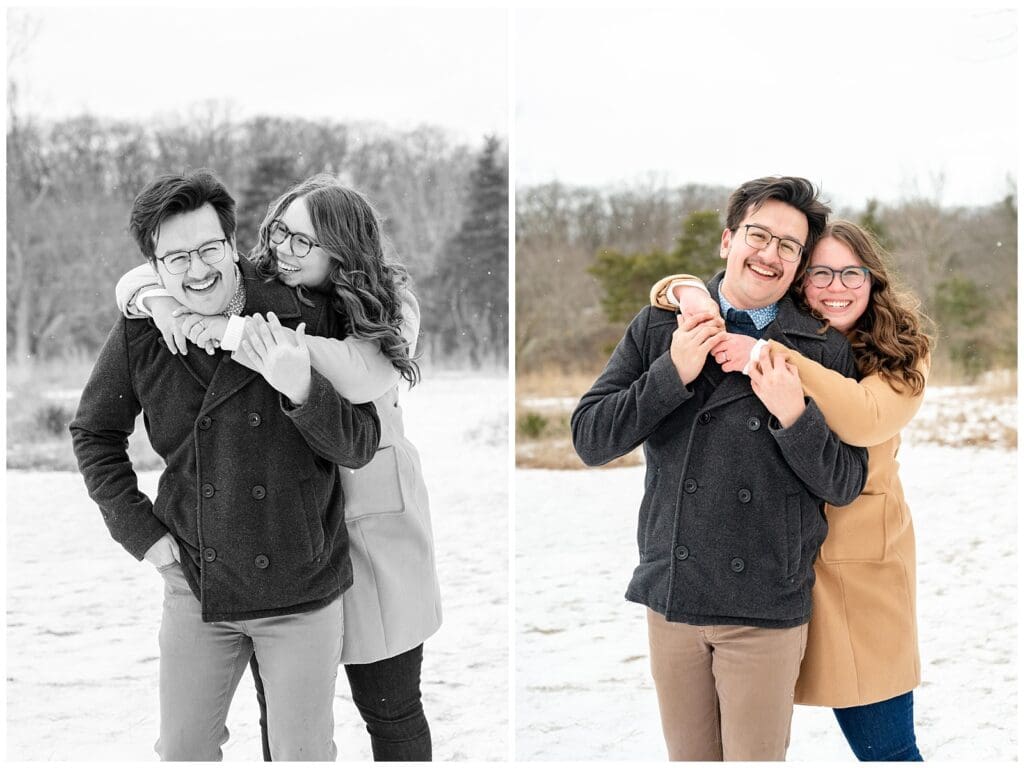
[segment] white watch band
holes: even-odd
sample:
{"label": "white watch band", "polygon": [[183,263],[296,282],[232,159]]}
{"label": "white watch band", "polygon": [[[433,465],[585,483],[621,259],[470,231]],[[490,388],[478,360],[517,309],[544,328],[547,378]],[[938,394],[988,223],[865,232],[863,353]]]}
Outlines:
{"label": "white watch band", "polygon": [[221,350],[231,351],[235,351],[239,348],[245,328],[245,318],[238,315],[233,315],[229,317],[227,326],[220,344]]}
{"label": "white watch band", "polygon": [[749,371],[751,367],[757,360],[759,358],[761,349],[769,344],[765,339],[758,339],[750,351],[748,362],[747,362],[742,370],[742,373],[749,376]]}

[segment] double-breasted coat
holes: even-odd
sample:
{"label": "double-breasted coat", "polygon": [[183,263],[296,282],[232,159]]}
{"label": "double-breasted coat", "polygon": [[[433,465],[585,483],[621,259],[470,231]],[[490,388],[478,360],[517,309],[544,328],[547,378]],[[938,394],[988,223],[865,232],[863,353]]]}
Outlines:
{"label": "double-breasted coat", "polygon": [[[345,498],[349,547],[354,583],[343,595],[345,622],[341,662],[346,663],[370,663],[398,655],[422,643],[440,627],[442,612],[428,497],[418,452],[405,434],[399,395],[400,375],[390,360],[382,354],[378,341],[343,336],[339,318],[331,317],[331,322],[305,334],[313,368],[323,374],[343,397],[354,403],[374,402],[381,425],[381,440],[373,459],[361,469],[342,468],[341,477]],[[169,295],[157,285],[155,275],[146,264],[123,275],[116,288],[118,307],[129,316],[145,317],[137,305],[140,290],[150,295]],[[402,334],[414,356],[420,325],[420,307],[411,291],[402,291]],[[248,366],[244,350],[236,350],[232,358]]]}
{"label": "double-breasted coat", "polygon": [[[295,408],[255,372],[235,363],[226,352],[211,356],[193,347],[187,356],[171,355],[152,321],[118,319],[110,333],[83,393],[71,430],[76,455],[91,498],[98,504],[112,536],[138,559],[167,531],[178,541],[185,577],[202,606],[203,621],[236,620],[310,611],[333,600],[351,585],[352,576],[338,463],[358,468],[372,459],[380,437],[379,423],[373,404],[355,405],[341,397],[322,375],[313,370],[309,399]],[[302,322],[315,331],[326,318],[322,301],[306,307],[286,286],[261,281],[244,261],[240,266],[246,286],[246,313],[274,311],[286,327]],[[166,463],[154,501],[142,494],[125,448],[141,409],[151,444]]]}
{"label": "double-breasted coat", "polygon": [[[626,593],[627,599],[644,604],[670,620],[696,624],[731,624],[783,628],[806,623],[810,617],[814,559],[828,528],[822,512],[824,503],[847,504],[859,494],[866,477],[866,450],[845,445],[831,432],[812,398],[797,421],[784,430],[753,393],[747,376],[724,373],[711,356],[694,382],[683,385],[669,355],[671,336],[677,325],[675,313],[647,306],[634,318],[602,374],[581,399],[571,418],[574,446],[587,465],[602,464],[643,444],[646,461],[645,490],[639,513],[637,540],[640,559]],[[800,350],[805,355],[848,376],[855,372],[847,340],[834,331],[819,334],[820,323],[796,308],[788,297],[780,300],[777,317],[763,334]],[[717,301],[721,273],[708,286]]]}

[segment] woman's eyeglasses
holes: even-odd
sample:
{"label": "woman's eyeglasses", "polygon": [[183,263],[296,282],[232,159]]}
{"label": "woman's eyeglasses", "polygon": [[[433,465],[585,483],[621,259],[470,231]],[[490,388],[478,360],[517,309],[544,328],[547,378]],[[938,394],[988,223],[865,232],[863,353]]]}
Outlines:
{"label": "woman's eyeglasses", "polygon": [[321,244],[313,240],[308,236],[302,233],[293,233],[279,220],[274,219],[271,223],[268,232],[269,241],[275,245],[283,245],[287,240],[291,240],[290,246],[292,255],[298,258],[303,258],[309,254],[313,247],[320,247]]}
{"label": "woman's eyeglasses", "polygon": [[870,271],[867,267],[850,266],[837,270],[826,266],[821,265],[809,267],[805,273],[806,277],[815,288],[826,288],[831,285],[837,274],[843,286],[850,289],[860,288],[868,278]]}

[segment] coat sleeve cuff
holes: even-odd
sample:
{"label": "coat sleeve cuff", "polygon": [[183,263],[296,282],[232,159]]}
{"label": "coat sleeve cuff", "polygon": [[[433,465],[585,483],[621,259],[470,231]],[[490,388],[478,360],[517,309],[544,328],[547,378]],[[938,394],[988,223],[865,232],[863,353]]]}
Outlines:
{"label": "coat sleeve cuff", "polygon": [[664,351],[652,364],[648,372],[648,380],[655,396],[668,411],[674,409],[694,395],[692,390],[682,382],[671,358],[669,351]]}

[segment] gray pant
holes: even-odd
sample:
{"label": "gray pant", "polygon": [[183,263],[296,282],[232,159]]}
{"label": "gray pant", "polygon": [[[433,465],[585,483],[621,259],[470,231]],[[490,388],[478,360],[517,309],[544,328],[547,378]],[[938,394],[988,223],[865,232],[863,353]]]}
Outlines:
{"label": "gray pant", "polygon": [[203,623],[200,604],[192,593],[178,564],[161,570],[165,583],[162,623],[160,630],[160,736],[155,748],[162,760],[217,761],[222,757],[221,746],[229,739],[225,720],[236,688],[252,654],[256,653],[266,694],[271,755],[275,761],[335,761],[333,702],[342,642],[342,598],[322,608],[304,613],[251,620]]}

